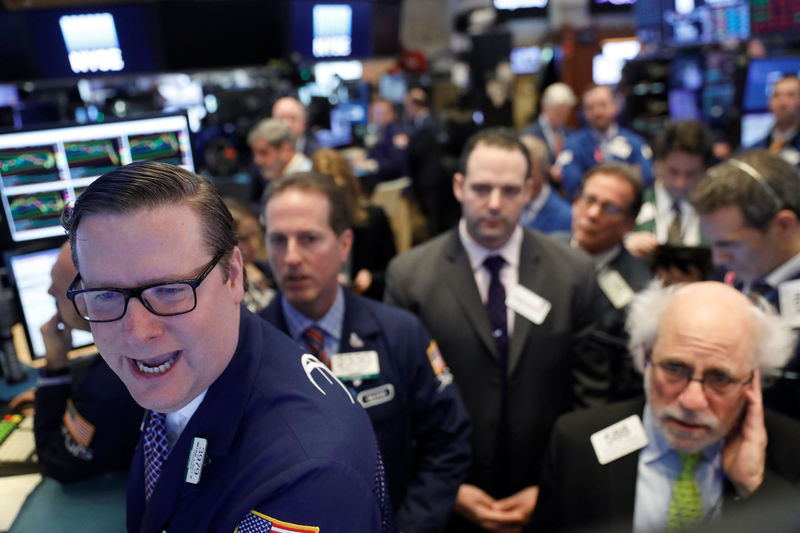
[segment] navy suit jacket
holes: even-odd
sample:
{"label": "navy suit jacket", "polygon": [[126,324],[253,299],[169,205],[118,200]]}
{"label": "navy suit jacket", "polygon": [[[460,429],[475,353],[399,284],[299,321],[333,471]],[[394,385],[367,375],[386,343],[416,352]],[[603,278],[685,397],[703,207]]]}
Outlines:
{"label": "navy suit jacket", "polygon": [[[150,533],[161,530],[180,532],[231,532],[253,511],[284,522],[317,527],[322,531],[382,531],[382,520],[391,520],[391,510],[382,508],[379,484],[383,483],[378,449],[368,418],[337,380],[328,377],[327,370],[311,355],[303,362],[302,352],[292,340],[242,307],[238,347],[229,365],[215,381],[169,453],[149,503],[145,503],[143,442],[139,442],[129,478],[127,523],[129,532]],[[196,437],[208,440],[205,459],[197,485],[185,481],[190,450]]]}
{"label": "navy suit jacket", "polygon": [[[357,383],[346,383],[352,394],[365,408],[373,424],[385,464],[390,493],[399,529],[404,532],[440,532],[445,528],[460,484],[464,481],[470,460],[470,425],[463,403],[449,371],[436,360],[437,351],[418,319],[406,311],[345,291],[345,312],[339,351],[346,352],[375,350],[379,357],[380,375]],[[281,330],[288,333],[281,297],[277,297],[259,315]]]}

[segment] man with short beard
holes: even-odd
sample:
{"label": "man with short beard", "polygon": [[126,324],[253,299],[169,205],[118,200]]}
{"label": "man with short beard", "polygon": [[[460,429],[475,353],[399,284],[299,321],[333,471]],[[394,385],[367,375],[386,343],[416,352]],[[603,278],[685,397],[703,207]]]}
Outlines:
{"label": "man with short beard", "polygon": [[752,511],[786,497],[798,498],[797,483],[800,465],[793,447],[800,437],[800,427],[793,420],[762,408],[761,377],[782,366],[792,352],[792,333],[778,316],[765,313],[733,288],[715,281],[663,288],[655,284],[638,295],[631,305],[627,326],[630,334],[629,346],[645,381],[645,398],[566,415],[556,423],[540,484],[540,496],[532,521],[542,529],[579,529],[591,525],[594,530],[675,531],[732,515],[743,508]]}

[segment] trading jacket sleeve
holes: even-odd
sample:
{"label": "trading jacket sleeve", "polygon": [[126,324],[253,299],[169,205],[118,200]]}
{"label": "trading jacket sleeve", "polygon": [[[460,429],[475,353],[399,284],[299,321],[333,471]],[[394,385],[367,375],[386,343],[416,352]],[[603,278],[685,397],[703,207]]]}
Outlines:
{"label": "trading jacket sleeve", "polygon": [[38,387],[35,400],[34,432],[38,457],[43,471],[47,475],[62,482],[78,481],[103,472],[115,470],[128,470],[137,442],[144,411],[134,401],[123,384],[100,357],[96,356],[74,386],[71,381]]}

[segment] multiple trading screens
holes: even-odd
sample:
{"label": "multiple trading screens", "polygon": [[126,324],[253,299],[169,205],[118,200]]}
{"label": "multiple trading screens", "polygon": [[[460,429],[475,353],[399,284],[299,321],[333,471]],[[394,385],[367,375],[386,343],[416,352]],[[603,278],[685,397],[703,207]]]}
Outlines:
{"label": "multiple trading screens", "polygon": [[[45,349],[39,328],[57,312],[54,299],[48,292],[51,281],[50,271],[58,255],[55,238],[65,236],[60,224],[61,213],[101,174],[130,163],[148,160],[166,162],[194,171],[187,115],[179,114],[103,123],[0,133],[0,192],[7,229],[16,250],[4,254],[11,281],[17,291],[30,350],[33,357],[43,357]],[[92,338],[88,332],[72,331],[73,348],[91,344]]]}
{"label": "multiple trading screens", "polygon": [[103,173],[132,162],[152,160],[178,165],[193,171],[188,122],[184,114],[143,119],[7,133],[0,135],[0,194],[11,239],[15,242],[61,236],[60,215],[64,208],[72,203],[91,182]]}

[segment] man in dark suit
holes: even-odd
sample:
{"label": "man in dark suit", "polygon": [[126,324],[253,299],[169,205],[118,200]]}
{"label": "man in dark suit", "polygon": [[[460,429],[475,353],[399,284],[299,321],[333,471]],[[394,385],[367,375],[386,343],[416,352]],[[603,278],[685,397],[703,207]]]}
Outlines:
{"label": "man in dark suit", "polygon": [[294,531],[388,531],[392,522],[380,456],[369,421],[359,405],[314,357],[303,353],[291,340],[242,306],[245,278],[232,217],[213,185],[197,175],[179,167],[155,162],[141,162],[118,168],[96,179],[63,217],[78,272],[67,293],[79,315],[89,321],[99,353],[147,413],[142,436],[135,453],[128,482],[127,531],[263,531],[290,525]]}
{"label": "man in dark suit", "polygon": [[388,268],[385,300],[415,312],[440,344],[473,421],[473,465],[458,495],[455,511],[464,517],[454,530],[521,528],[527,523],[536,501],[539,468],[547,438],[556,417],[576,405],[606,400],[608,361],[604,354],[589,352],[588,340],[594,328],[598,295],[592,263],[586,256],[521,226],[518,219],[531,194],[528,152],[511,131],[494,129],[478,133],[466,143],[459,172],[454,175],[453,192],[462,205],[462,218],[458,227],[395,258]]}
{"label": "man in dark suit", "polygon": [[281,293],[260,315],[330,365],[333,372],[365,409],[373,424],[385,464],[389,491],[400,531],[440,533],[446,526],[459,486],[465,478],[469,462],[469,421],[462,401],[435,343],[428,336],[418,318],[408,312],[354,294],[339,285],[337,277],[349,254],[353,239],[344,193],[329,176],[313,172],[296,174],[276,182],[266,207],[267,241],[270,262]]}
{"label": "man in dark suit", "polygon": [[568,123],[574,108],[577,103],[577,99],[571,88],[563,82],[557,82],[550,85],[543,91],[541,99],[541,111],[535,122],[523,129],[520,135],[531,135],[542,139],[546,144],[551,162],[555,161],[563,148],[567,137],[575,131]]}
{"label": "man in dark suit", "polygon": [[795,450],[800,428],[795,421],[762,408],[761,375],[781,366],[791,353],[792,331],[778,317],[766,313],[734,289],[716,281],[677,286],[648,288],[634,299],[629,319],[630,347],[645,377],[646,397],[565,415],[556,423],[542,475],[540,497],[532,522],[542,530],[645,531],[678,530],[721,518],[730,519],[737,509],[753,511],[791,496],[797,501],[800,464]]}
{"label": "man in dark suit", "polygon": [[[797,304],[800,269],[800,174],[797,168],[777,155],[766,150],[751,150],[737,155],[711,168],[690,195],[690,199],[699,216],[703,233],[711,244],[713,261],[718,266],[728,270],[728,277],[746,294],[762,296],[778,309],[783,317],[795,328],[800,327]],[[800,344],[794,356],[773,386],[765,390],[765,404],[800,420]]]}
{"label": "man in dark suit", "polygon": [[766,137],[755,143],[751,148],[764,148],[778,154],[788,162],[796,166],[800,166],[800,80],[796,74],[791,74],[780,79],[774,83],[768,104],[775,120],[774,125]]}
{"label": "man in dark suit", "polygon": [[[597,281],[603,295],[601,299],[601,316],[598,327],[603,339],[612,346],[618,346],[611,361],[612,381],[611,400],[617,400],[641,394],[641,378],[634,370],[626,350],[627,338],[624,328],[626,310],[635,293],[645,288],[652,278],[651,272],[645,263],[630,254],[623,245],[623,238],[634,227],[636,218],[643,201],[643,184],[633,168],[623,163],[603,163],[594,167],[587,172],[573,204],[571,245],[591,255],[597,274]],[[561,235],[554,234],[554,238],[566,238]]]}
{"label": "man in dark suit", "polygon": [[301,102],[296,98],[289,96],[285,96],[276,100],[272,107],[272,117],[280,120],[286,124],[290,129],[295,140],[295,151],[303,154],[309,158],[311,158],[315,151],[322,148],[313,133],[307,129],[307,111]]}
{"label": "man in dark suit", "polygon": [[422,88],[411,88],[405,96],[404,105],[409,128],[407,154],[409,175],[412,181],[414,193],[427,220],[430,235],[436,235],[445,229],[444,225],[445,221],[444,216],[448,209],[449,184],[444,175],[441,163],[442,155],[439,138],[440,130],[436,120],[431,113],[427,95]]}

